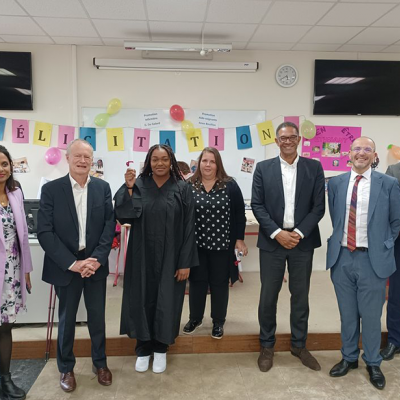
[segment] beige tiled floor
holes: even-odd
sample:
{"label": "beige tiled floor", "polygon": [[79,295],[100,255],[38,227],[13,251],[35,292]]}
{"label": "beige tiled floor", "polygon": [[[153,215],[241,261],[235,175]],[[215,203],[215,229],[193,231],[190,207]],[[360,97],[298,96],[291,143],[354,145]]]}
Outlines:
{"label": "beige tiled floor", "polygon": [[[230,296],[227,320],[225,327],[225,333],[230,335],[243,334],[255,334],[259,333],[258,316],[258,308],[260,288],[259,272],[243,272],[244,283],[237,282],[230,290]],[[310,295],[310,307],[309,332],[314,333],[318,332],[329,333],[340,332],[340,321],[336,299],[329,272],[317,271],[312,273]],[[122,288],[122,278],[116,288],[112,286],[113,277],[111,275],[108,281],[106,320],[107,337],[119,337],[119,328]],[[290,311],[290,296],[287,283],[284,283],[279,297],[277,319],[277,333],[290,333],[289,315]],[[14,340],[18,341],[29,340],[43,340],[46,336],[46,326],[28,326],[13,330]],[[212,323],[210,317],[210,300],[208,296],[207,304],[203,326],[196,331],[195,335],[207,335],[211,333]],[[77,325],[76,338],[89,338],[86,324]],[[188,296],[185,296],[185,302],[183,310],[181,323],[182,327],[187,322],[189,313]],[[385,305],[382,320],[382,330],[386,330],[386,307]],[[57,334],[56,326],[53,332],[53,339]]]}
{"label": "beige tiled floor", "polygon": [[59,374],[54,360],[49,361],[28,395],[27,400],[101,399],[136,400],[209,400],[220,399],[235,400],[282,399],[291,400],[350,399],[363,400],[398,399],[400,391],[400,356],[391,361],[382,363],[382,368],[387,380],[387,387],[382,391],[378,391],[369,383],[368,374],[360,358],[360,367],[342,378],[330,378],[327,374],[333,365],[340,360],[340,351],[313,352],[323,367],[320,372],[312,371],[301,365],[300,361],[287,352],[276,353],[273,369],[266,373],[261,373],[257,366],[258,353],[172,355],[168,355],[168,370],[162,374],[155,374],[150,370],[141,374],[134,371],[135,357],[109,357],[108,364],[113,373],[113,385],[109,387],[100,386],[91,371],[91,360],[86,358],[79,358],[75,370],[77,381],[77,390],[71,394],[64,393],[59,387],[58,382]]}

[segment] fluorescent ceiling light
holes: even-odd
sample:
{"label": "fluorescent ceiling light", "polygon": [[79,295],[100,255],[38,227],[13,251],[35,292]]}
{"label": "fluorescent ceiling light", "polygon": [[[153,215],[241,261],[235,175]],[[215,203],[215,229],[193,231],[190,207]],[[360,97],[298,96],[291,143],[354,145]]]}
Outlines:
{"label": "fluorescent ceiling light", "polygon": [[14,89],[25,95],[32,95],[32,91],[30,90],[18,88],[16,88]]}
{"label": "fluorescent ceiling light", "polygon": [[2,68],[0,68],[0,75],[11,76],[16,76],[15,74],[6,69]]}
{"label": "fluorescent ceiling light", "polygon": [[93,64],[97,69],[118,70],[161,71],[177,71],[206,72],[256,72],[258,69],[258,62],[224,62],[202,61],[156,60],[143,60],[121,59],[105,59],[93,58]]}
{"label": "fluorescent ceiling light", "polygon": [[126,50],[147,50],[170,51],[181,51],[196,52],[205,51],[205,53],[212,52],[230,52],[232,49],[232,44],[225,44],[205,43],[201,44],[195,43],[177,43],[155,42],[137,42],[125,41],[124,46]]}
{"label": "fluorescent ceiling light", "polygon": [[365,79],[367,78],[357,77],[336,77],[326,82],[325,84],[353,84]]}

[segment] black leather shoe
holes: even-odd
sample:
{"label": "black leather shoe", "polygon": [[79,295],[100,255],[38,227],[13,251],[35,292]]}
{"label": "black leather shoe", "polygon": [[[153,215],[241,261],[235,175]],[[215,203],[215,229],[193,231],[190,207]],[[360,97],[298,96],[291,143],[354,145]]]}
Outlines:
{"label": "black leather shoe", "polygon": [[202,326],[202,321],[190,320],[188,322],[183,329],[183,333],[186,334],[191,334],[198,328]]}
{"label": "black leather shoe", "polygon": [[374,387],[380,390],[383,390],[385,386],[386,382],[385,378],[379,366],[367,366],[367,370],[370,376],[370,381]]}
{"label": "black leather shoe", "polygon": [[214,324],[212,331],[211,337],[215,339],[222,339],[222,338],[224,334],[224,330],[222,326],[218,326]]}
{"label": "black leather shoe", "polygon": [[11,378],[11,374],[10,373],[5,375],[1,375],[1,388],[3,393],[8,399],[23,400],[27,397],[25,391],[17,387],[13,382]]}
{"label": "black leather shoe", "polygon": [[382,356],[383,360],[388,361],[393,359],[395,355],[400,353],[400,348],[389,342],[387,345],[387,347],[381,350],[380,355]]}
{"label": "black leather shoe", "polygon": [[343,359],[338,363],[330,370],[329,375],[332,377],[341,377],[346,375],[349,371],[349,370],[358,368],[358,360],[351,362],[350,362]]}

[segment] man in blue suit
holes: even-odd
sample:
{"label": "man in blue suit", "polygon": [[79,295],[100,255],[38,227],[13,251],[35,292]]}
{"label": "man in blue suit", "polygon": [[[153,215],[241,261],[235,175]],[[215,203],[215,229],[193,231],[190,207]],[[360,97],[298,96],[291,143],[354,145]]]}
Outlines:
{"label": "man in blue suit", "polygon": [[352,171],[335,177],[330,180],[328,186],[329,208],[334,231],[328,240],[327,261],[327,269],[331,269],[331,277],[337,297],[341,319],[342,360],[331,369],[330,376],[337,377],[346,375],[350,369],[358,368],[360,325],[362,319],[362,340],[364,353],[362,357],[366,364],[370,377],[370,381],[378,390],[385,387],[385,378],[380,368],[382,358],[379,352],[381,340],[381,316],[385,298],[386,279],[396,270],[394,254],[394,242],[400,230],[400,187],[396,179],[372,170],[371,165],[377,156],[375,144],[371,138],[361,137],[353,142],[350,152],[350,158],[353,164]]}

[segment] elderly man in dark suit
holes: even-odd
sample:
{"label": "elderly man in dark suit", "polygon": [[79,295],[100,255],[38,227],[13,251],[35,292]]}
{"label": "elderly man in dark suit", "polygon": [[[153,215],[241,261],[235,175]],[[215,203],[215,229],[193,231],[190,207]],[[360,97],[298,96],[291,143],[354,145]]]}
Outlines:
{"label": "elderly man in dark suit", "polygon": [[112,385],[112,375],[107,366],[105,350],[105,322],[106,280],[109,272],[108,259],[114,235],[115,226],[110,187],[105,181],[88,176],[93,157],[93,147],[86,141],[77,139],[69,144],[66,155],[70,174],[43,185],[38,216],[38,239],[45,252],[42,280],[53,285],[59,300],[59,317],[57,355],[58,368],[61,374],[60,385],[64,391],[70,392],[77,388],[73,370],[75,363],[73,349],[77,309],[83,291],[88,318],[88,327],[92,344],[93,371],[98,377],[98,382],[105,386]]}
{"label": "elderly man in dark suit", "polygon": [[328,186],[329,209],[333,227],[332,236],[328,239],[327,258],[327,269],[331,269],[331,277],[336,293],[341,318],[342,360],[331,369],[330,376],[339,377],[346,375],[350,370],[358,368],[360,330],[362,325],[363,360],[366,364],[371,383],[378,389],[382,390],[385,386],[386,380],[380,368],[382,357],[379,352],[381,340],[381,316],[385,298],[386,279],[396,270],[394,254],[394,244],[400,229],[400,188],[396,179],[372,170],[371,166],[377,157],[375,144],[371,138],[361,137],[353,141],[350,152],[353,170],[330,179]]}
{"label": "elderly man in dark suit", "polygon": [[313,370],[320,370],[320,365],[306,348],[306,342],[308,330],[309,303],[308,299],[314,249],[321,246],[318,224],[325,212],[324,172],[319,161],[300,157],[297,153],[297,148],[301,140],[297,126],[289,122],[285,122],[277,127],[275,140],[280,149],[280,156],[258,163],[254,175],[251,204],[255,216],[260,226],[257,246],[260,250],[261,291],[259,309],[260,336],[261,348],[258,364],[261,371],[266,372],[272,367],[275,341],[277,303],[287,262],[289,274],[289,288],[291,295],[291,353],[300,359],[303,364]]}
{"label": "elderly man in dark suit", "polygon": [[[394,252],[397,270],[389,277],[389,293],[387,307],[387,318],[388,340],[387,345],[380,353],[384,361],[388,361],[393,359],[395,355],[400,353],[400,237],[395,242]],[[394,165],[390,165],[387,170],[386,174],[395,178],[396,178],[400,184],[400,163]],[[400,209],[400,199],[398,199],[398,206]]]}

